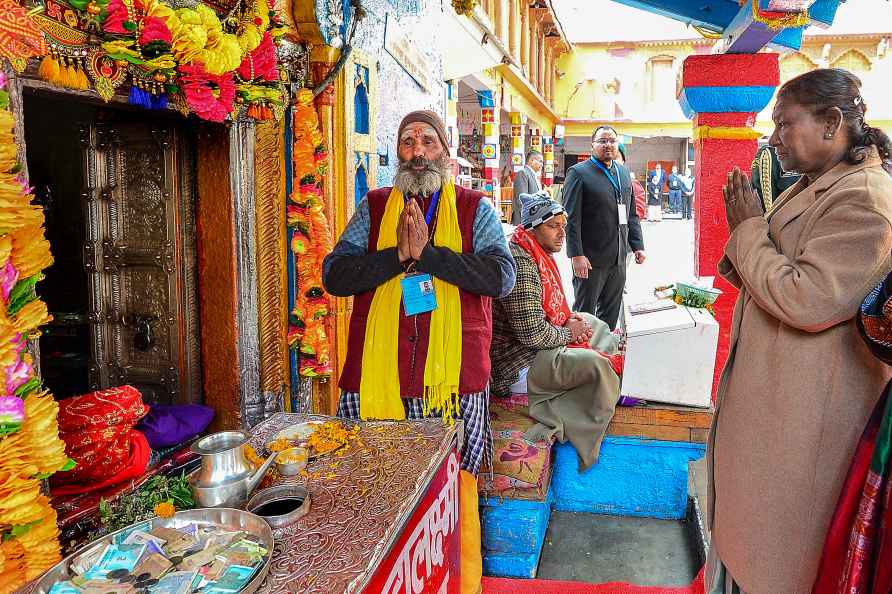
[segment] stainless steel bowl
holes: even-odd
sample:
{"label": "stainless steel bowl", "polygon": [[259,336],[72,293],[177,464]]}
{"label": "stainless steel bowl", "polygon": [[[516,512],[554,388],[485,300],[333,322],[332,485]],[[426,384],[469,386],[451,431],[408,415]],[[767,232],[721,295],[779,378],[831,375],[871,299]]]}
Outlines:
{"label": "stainless steel bowl", "polygon": [[[305,515],[310,512],[310,494],[305,487],[298,485],[279,485],[258,491],[247,504],[246,509],[266,521],[272,529],[280,528],[292,524]],[[266,504],[288,498],[297,498],[303,500],[303,504],[292,511],[278,515],[262,515],[256,511]]]}
{"label": "stainless steel bowl", "polygon": [[65,581],[71,577],[70,564],[72,560],[93,547],[103,547],[107,544],[114,542],[119,534],[132,530],[136,526],[147,525],[147,531],[157,527],[181,528],[192,523],[203,525],[218,525],[228,530],[243,531],[258,537],[262,546],[268,551],[265,562],[255,573],[252,579],[241,592],[247,594],[255,592],[263,582],[269,571],[274,545],[273,535],[269,525],[258,516],[241,509],[197,509],[178,512],[172,518],[156,518],[135,524],[105,536],[79,549],[48,570],[37,582],[32,594],[47,594],[56,582]]}
{"label": "stainless steel bowl", "polygon": [[[280,452],[275,462],[278,472],[283,476],[295,476],[307,467],[309,456],[309,452],[304,448],[293,447]],[[302,451],[302,457],[297,462],[282,462],[286,454],[293,453],[300,455]]]}

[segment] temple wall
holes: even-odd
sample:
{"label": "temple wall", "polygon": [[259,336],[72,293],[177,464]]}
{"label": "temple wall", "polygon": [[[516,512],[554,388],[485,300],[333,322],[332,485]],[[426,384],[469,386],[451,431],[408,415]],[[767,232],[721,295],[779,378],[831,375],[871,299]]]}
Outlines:
{"label": "temple wall", "polygon": [[[438,48],[436,24],[438,19],[443,17],[439,7],[420,8],[422,4],[416,0],[367,0],[362,3],[368,15],[358,26],[354,46],[377,61],[378,91],[377,97],[369,97],[370,102],[377,102],[376,141],[378,154],[388,154],[388,165],[378,167],[376,180],[369,180],[369,185],[381,186],[390,184],[397,165],[396,144],[396,132],[402,118],[407,112],[418,109],[430,109],[444,116],[446,85],[441,81],[442,57]],[[385,27],[388,19],[396,19],[402,31],[410,36],[416,48],[426,61],[431,88],[426,91],[417,83],[385,48]]]}

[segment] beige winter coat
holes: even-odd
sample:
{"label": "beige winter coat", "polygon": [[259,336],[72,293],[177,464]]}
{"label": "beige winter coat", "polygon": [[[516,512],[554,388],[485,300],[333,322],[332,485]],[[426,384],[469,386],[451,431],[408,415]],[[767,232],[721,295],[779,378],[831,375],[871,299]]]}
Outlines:
{"label": "beige winter coat", "polygon": [[858,440],[890,376],[890,369],[872,356],[858,334],[854,317],[866,293],[892,269],[892,183],[875,153],[861,165],[840,164],[807,187],[802,180],[782,194],[770,216],[747,219],[731,234],[718,272],[741,290],[734,310],[730,353],[719,386],[716,414],[709,442],[710,482],[710,515],[713,546],[736,582],[749,594],[810,594],[826,533]]}

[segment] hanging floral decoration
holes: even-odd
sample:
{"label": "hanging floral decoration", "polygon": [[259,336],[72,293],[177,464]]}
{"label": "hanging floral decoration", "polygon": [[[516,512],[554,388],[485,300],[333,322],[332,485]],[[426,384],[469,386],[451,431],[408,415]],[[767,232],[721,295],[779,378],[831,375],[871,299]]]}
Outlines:
{"label": "hanging floral decoration", "polygon": [[278,61],[276,47],[286,30],[283,19],[270,7],[269,0],[240,0],[230,12],[221,16],[207,5],[199,3],[193,8],[174,8],[160,0],[43,0],[43,12],[31,17],[46,39],[47,50],[38,70],[40,76],[53,84],[77,90],[93,89],[108,102],[120,87],[129,82],[128,102],[147,109],[166,109],[171,102],[185,114],[192,113],[203,119],[219,122],[242,113],[259,121],[281,116],[285,109],[287,76]]}
{"label": "hanging floral decoration", "polygon": [[0,542],[0,594],[11,592],[38,576],[61,559],[56,513],[45,496],[41,494],[40,481],[58,471],[70,469],[73,464],[66,455],[64,442],[59,439],[57,417],[59,408],[51,394],[43,388],[36,374],[26,341],[39,334],[38,327],[50,320],[46,304],[36,297],[35,285],[42,277],[42,270],[52,263],[49,245],[44,236],[42,208],[33,204],[31,190],[21,177],[13,131],[15,118],[10,110],[5,77],[0,73],[0,372],[4,381],[0,393]]}
{"label": "hanging floral decoration", "polygon": [[193,66],[186,65],[180,66],[180,83],[187,105],[200,118],[215,122],[223,122],[232,109],[236,93],[236,89],[232,74],[227,72],[221,75],[209,74],[200,63]]}
{"label": "hanging floral decoration", "polygon": [[290,314],[288,338],[290,347],[299,349],[300,355],[299,374],[306,377],[328,377],[332,372],[329,343],[325,324],[331,311],[331,299],[322,286],[322,260],[331,250],[331,238],[324,210],[322,183],[328,159],[313,102],[312,92],[306,88],[298,91],[294,111],[294,177],[297,185],[290,197],[287,207],[287,224],[292,233],[290,246],[295,258],[297,285],[294,308]]}

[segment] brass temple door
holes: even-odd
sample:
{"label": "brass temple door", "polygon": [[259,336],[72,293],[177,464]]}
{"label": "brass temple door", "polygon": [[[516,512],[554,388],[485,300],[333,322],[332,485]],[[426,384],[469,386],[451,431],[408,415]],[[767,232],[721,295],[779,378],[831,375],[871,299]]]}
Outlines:
{"label": "brass temple door", "polygon": [[89,313],[92,348],[89,377],[92,390],[130,383],[142,392],[146,403],[184,403],[201,401],[200,357],[195,273],[194,158],[189,135],[175,123],[154,115],[139,117],[126,112],[100,112],[95,121],[85,123],[81,129],[86,186],[82,195],[87,227],[83,261],[89,281]]}

